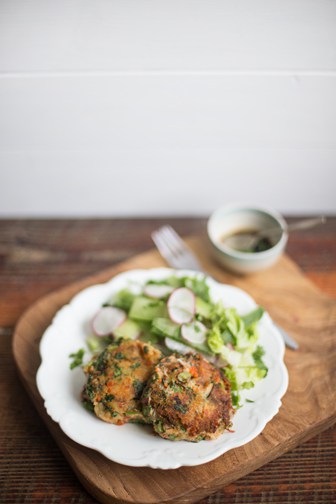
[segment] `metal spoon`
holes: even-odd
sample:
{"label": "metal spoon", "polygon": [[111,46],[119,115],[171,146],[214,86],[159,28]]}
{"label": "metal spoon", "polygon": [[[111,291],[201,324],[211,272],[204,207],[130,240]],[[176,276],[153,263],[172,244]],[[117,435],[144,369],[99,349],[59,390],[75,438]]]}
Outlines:
{"label": "metal spoon", "polygon": [[[238,231],[234,234],[230,235],[223,239],[223,244],[233,249],[241,251],[252,252],[258,250],[258,244],[263,240],[267,239],[270,241],[271,236],[276,236],[280,237],[282,231],[280,227],[273,227],[252,231],[244,231],[240,232]],[[307,229],[322,223],[326,222],[325,216],[320,216],[317,218],[300,220],[288,225],[283,231],[290,232],[297,230]],[[272,244],[266,248],[271,248]]]}

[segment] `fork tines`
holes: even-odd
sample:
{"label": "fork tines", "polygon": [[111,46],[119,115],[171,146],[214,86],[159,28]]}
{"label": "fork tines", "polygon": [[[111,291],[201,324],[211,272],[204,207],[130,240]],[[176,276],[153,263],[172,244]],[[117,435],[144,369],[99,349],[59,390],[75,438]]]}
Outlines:
{"label": "fork tines", "polygon": [[165,225],[152,233],[152,238],[160,253],[168,263],[171,266],[175,268],[183,268],[201,270],[201,267],[197,259],[182,239],[170,225]]}

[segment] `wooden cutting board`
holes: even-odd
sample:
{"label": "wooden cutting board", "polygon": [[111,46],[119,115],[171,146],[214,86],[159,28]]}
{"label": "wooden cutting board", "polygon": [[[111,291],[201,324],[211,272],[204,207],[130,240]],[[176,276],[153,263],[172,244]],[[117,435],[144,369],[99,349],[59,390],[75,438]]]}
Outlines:
{"label": "wooden cutting board", "polygon": [[157,503],[184,504],[197,501],[268,462],[332,425],[336,419],[336,302],[324,295],[311,283],[288,257],[283,256],[275,266],[264,272],[245,277],[234,276],[221,269],[211,260],[207,246],[197,238],[192,238],[189,243],[201,260],[206,270],[220,281],[238,286],[248,292],[256,301],[267,309],[274,320],[291,334],[301,345],[298,351],[286,350],[285,360],[289,373],[289,387],[278,415],[270,422],[259,436],[244,446],[230,451],[213,461],[196,467],[187,467],[166,471],[147,468],[133,468],[111,462],[93,450],[85,448],[70,440],[48,416],[36,387],[35,378],[40,362],[38,346],[41,336],[59,308],[66,303],[80,290],[90,285],[106,281],[119,272],[135,268],[151,268],[165,265],[158,253],[153,250],[43,297],[27,310],[18,322],[13,339],[13,352],[22,381],[53,436],[84,486],[95,498],[104,503]]}

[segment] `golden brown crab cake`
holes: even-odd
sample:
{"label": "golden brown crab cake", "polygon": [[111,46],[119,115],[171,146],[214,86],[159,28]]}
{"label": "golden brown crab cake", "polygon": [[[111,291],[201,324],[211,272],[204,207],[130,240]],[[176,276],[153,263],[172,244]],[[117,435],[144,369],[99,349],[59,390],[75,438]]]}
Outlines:
{"label": "golden brown crab cake", "polygon": [[173,440],[184,440],[196,442],[204,439],[209,440],[216,438],[231,426],[231,419],[234,412],[231,400],[230,383],[221,371],[199,354],[190,353],[183,356],[174,354],[164,358],[156,365],[142,395],[143,411],[149,422],[153,423],[154,430],[162,437]]}
{"label": "golden brown crab cake", "polygon": [[100,354],[94,357],[84,369],[87,378],[87,382],[83,389],[82,398],[83,402],[91,406],[96,415],[102,420],[119,425],[129,422],[147,423],[148,421],[143,415],[141,410],[140,397],[146,382],[151,374],[153,368],[158,362],[162,356],[161,352],[151,345],[137,340],[122,340],[116,344],[111,344]]}

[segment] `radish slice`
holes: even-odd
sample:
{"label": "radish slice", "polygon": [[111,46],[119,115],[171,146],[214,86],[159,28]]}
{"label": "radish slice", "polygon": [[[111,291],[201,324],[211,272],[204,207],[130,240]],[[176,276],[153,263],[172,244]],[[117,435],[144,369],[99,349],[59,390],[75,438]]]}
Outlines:
{"label": "radish slice", "polygon": [[118,308],[110,306],[105,306],[107,307],[103,307],[97,312],[92,321],[92,326],[94,333],[98,336],[105,336],[110,334],[126,320],[126,313],[122,310]]}
{"label": "radish slice", "polygon": [[190,352],[195,353],[194,349],[175,340],[168,337],[166,337],[164,341],[167,348],[173,351],[180,352],[178,353],[185,354]]}
{"label": "radish slice", "polygon": [[181,334],[183,338],[191,343],[196,344],[201,344],[205,342],[206,338],[207,328],[201,322],[197,321],[192,322],[187,324],[183,324],[181,328]]}
{"label": "radish slice", "polygon": [[171,293],[174,289],[172,286],[166,285],[160,284],[162,285],[156,284],[147,284],[144,288],[144,294],[149,297],[155,298],[156,299],[160,299],[165,297]]}
{"label": "radish slice", "polygon": [[173,291],[168,300],[167,305],[169,316],[172,321],[178,324],[189,323],[193,318],[195,314],[196,304],[196,299],[194,293],[190,289],[182,287],[177,289]]}

